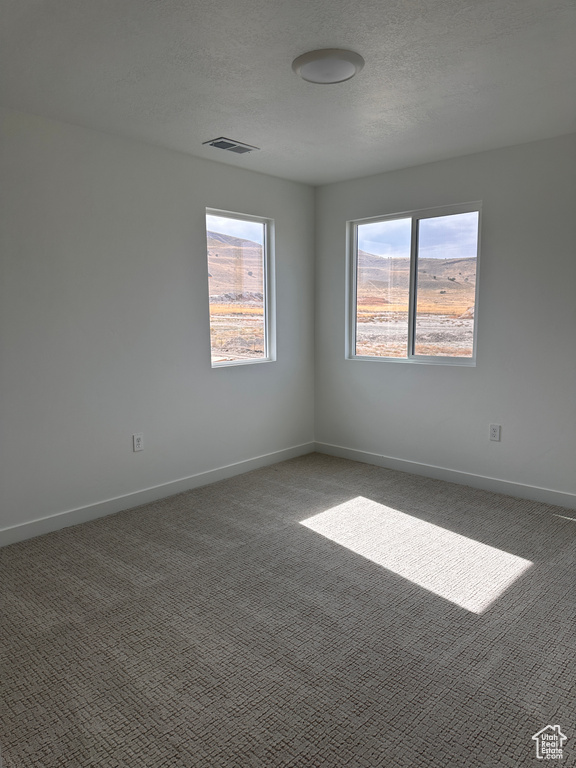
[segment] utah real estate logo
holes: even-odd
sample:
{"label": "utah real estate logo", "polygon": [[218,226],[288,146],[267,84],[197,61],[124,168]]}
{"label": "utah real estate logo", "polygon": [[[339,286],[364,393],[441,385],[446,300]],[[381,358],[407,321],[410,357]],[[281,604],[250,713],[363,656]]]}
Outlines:
{"label": "utah real estate logo", "polygon": [[562,732],[559,725],[548,725],[532,736],[532,739],[536,741],[536,757],[540,760],[563,760],[563,745],[567,738]]}

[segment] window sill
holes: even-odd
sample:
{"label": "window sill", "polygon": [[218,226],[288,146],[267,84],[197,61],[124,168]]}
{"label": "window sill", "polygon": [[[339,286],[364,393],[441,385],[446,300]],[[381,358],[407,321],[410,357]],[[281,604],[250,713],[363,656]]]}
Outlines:
{"label": "window sill", "polygon": [[262,358],[260,359],[247,359],[227,361],[217,362],[210,363],[213,369],[220,368],[242,366],[258,364],[275,362],[275,358]]}
{"label": "window sill", "polygon": [[424,365],[444,365],[466,367],[476,367],[476,360],[471,358],[459,358],[441,357],[429,358],[421,357],[405,358],[383,357],[355,356],[348,356],[346,359],[350,361],[388,363],[392,363]]}

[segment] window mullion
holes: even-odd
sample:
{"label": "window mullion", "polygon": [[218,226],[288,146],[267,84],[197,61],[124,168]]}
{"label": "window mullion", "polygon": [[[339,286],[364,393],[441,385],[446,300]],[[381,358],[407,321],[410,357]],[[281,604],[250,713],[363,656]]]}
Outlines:
{"label": "window mullion", "polygon": [[268,227],[268,222],[264,222],[263,231],[263,262],[262,266],[263,276],[263,308],[264,330],[264,356],[266,359],[270,357],[270,336],[269,327],[270,323],[269,300],[269,279],[268,260],[266,257],[269,248]]}
{"label": "window mullion", "polygon": [[417,276],[418,218],[412,217],[411,235],[410,258],[410,281],[409,302],[408,325],[408,348],[407,352],[408,358],[413,357],[414,353],[415,319],[416,307]]}
{"label": "window mullion", "polygon": [[353,265],[351,277],[351,283],[353,294],[353,312],[350,317],[351,323],[351,337],[353,354],[356,355],[357,329],[357,305],[358,301],[357,296],[357,280],[358,258],[358,226],[354,225],[352,232],[353,239],[352,243]]}

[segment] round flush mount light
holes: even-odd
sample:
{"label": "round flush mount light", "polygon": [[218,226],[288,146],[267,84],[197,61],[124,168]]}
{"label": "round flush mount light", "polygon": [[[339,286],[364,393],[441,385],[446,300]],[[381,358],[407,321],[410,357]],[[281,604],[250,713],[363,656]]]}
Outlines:
{"label": "round flush mount light", "polygon": [[330,84],[343,82],[350,79],[362,69],[365,63],[363,58],[358,54],[352,51],[337,49],[323,49],[306,53],[296,58],[292,64],[293,71],[307,81],[319,84]]}

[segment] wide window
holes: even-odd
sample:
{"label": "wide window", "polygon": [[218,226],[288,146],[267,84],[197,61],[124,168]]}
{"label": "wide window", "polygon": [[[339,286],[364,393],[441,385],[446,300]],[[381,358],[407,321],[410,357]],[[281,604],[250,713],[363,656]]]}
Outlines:
{"label": "wide window", "polygon": [[477,287],[479,240],[480,205],[476,203],[349,222],[351,241],[348,346],[348,358],[409,360],[417,362],[446,362],[458,364],[474,364],[475,356]]}
{"label": "wide window", "polygon": [[212,366],[218,366],[260,362],[274,360],[272,260],[272,244],[273,222],[267,219],[208,209],[206,215],[207,253],[209,284],[211,353]]}

